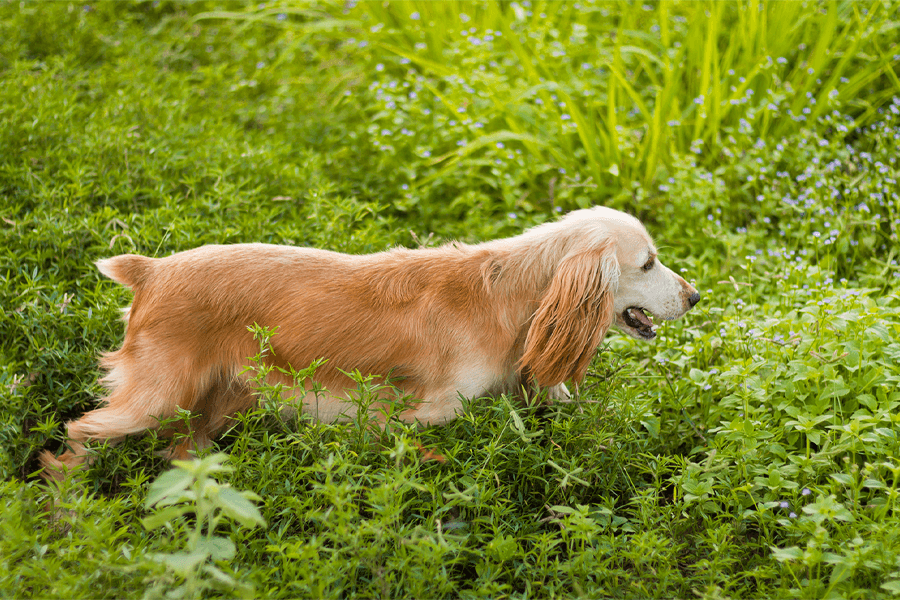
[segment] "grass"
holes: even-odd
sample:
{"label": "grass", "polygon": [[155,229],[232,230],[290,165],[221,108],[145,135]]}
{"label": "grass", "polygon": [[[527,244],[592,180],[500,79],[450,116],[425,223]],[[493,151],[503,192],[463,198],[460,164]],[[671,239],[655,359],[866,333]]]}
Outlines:
{"label": "grass", "polygon": [[[900,100],[895,3],[471,3],[398,2],[354,4],[0,3],[0,547],[0,595],[7,597],[701,597],[885,598],[900,595],[898,485],[900,446],[900,269],[898,265]],[[92,407],[100,393],[96,356],[120,343],[127,292],[98,275],[92,261],[124,251],[162,255],[208,243],[259,241],[313,246],[358,253],[459,238],[473,241],[509,235],[568,210],[597,203],[627,210],[644,219],[670,265],[696,283],[705,300],[684,320],[666,325],[653,345],[610,334],[575,405],[530,407],[482,398],[447,427],[420,429],[398,422],[374,431],[363,414],[356,422],[335,424],[285,418],[276,410],[278,390],[260,386],[260,409],[238,417],[205,461],[173,470],[153,453],[166,444],[149,434],[112,448],[97,444],[84,489],[62,486],[63,521],[52,525],[42,511],[49,494],[36,475],[36,452],[62,444],[62,423]],[[371,403],[371,382],[360,373],[358,403]]]}

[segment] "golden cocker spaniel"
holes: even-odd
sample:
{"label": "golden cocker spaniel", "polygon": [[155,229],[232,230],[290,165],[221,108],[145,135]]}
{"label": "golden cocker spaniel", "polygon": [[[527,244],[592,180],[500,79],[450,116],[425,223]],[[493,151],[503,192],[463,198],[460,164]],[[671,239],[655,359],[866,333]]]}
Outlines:
{"label": "golden cocker spaniel", "polygon": [[[393,393],[415,399],[402,418],[423,423],[443,423],[455,417],[462,399],[544,388],[552,399],[567,400],[566,380],[580,381],[608,329],[613,325],[634,338],[648,340],[656,336],[650,315],[667,320],[679,318],[701,299],[696,290],[658,260],[657,251],[644,226],[636,218],[607,207],[576,210],[558,221],[537,226],[515,237],[473,245],[458,243],[416,250],[399,248],[376,254],[354,256],[316,249],[261,244],[209,245],[158,259],[126,254],[97,262],[100,272],[133,290],[133,305],[125,311],[126,331],[123,347],[102,357],[109,393],[104,405],[67,424],[69,450],[58,457],[47,451],[41,457],[46,477],[55,478],[86,459],[83,441],[115,440],[158,426],[158,419],[173,417],[177,407],[201,414],[192,424],[195,445],[204,446],[227,422],[228,416],[253,406],[256,400],[244,370],[259,348],[247,326],[278,327],[269,358],[275,366],[304,368],[323,356],[327,361],[314,373],[314,380],[328,391],[316,393],[275,368],[269,375],[270,382],[288,385],[305,412],[330,420],[353,413],[356,404],[347,402],[347,391],[357,387],[344,372],[390,375]],[[185,442],[171,454],[184,457],[189,449]]]}

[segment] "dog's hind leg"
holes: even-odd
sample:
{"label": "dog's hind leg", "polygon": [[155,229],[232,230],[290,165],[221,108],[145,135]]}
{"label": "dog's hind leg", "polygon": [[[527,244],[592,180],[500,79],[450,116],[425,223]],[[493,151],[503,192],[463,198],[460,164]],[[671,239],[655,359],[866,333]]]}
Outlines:
{"label": "dog's hind leg", "polygon": [[210,447],[215,436],[228,425],[230,416],[248,409],[255,405],[257,401],[255,396],[246,384],[238,378],[230,378],[224,373],[217,377],[195,404],[192,411],[197,413],[197,418],[190,421],[191,434],[171,447],[167,455],[168,459],[191,459],[190,451],[197,449],[204,449]]}
{"label": "dog's hind leg", "polygon": [[[108,398],[109,405],[89,412],[78,419],[67,423],[67,450],[58,456],[49,451],[44,451],[39,458],[44,470],[44,478],[61,479],[65,471],[77,468],[85,462],[87,454],[84,443],[88,441],[100,441],[105,440],[116,444],[126,436],[153,428],[157,425],[157,419],[148,413],[140,414],[116,401],[120,393],[116,392]],[[124,388],[122,392],[128,392]]]}
{"label": "dog's hind leg", "polygon": [[83,464],[88,458],[84,443],[90,441],[106,441],[115,444],[126,436],[157,428],[160,420],[175,417],[177,406],[191,411],[213,383],[215,378],[196,375],[199,370],[188,368],[195,365],[173,364],[169,361],[142,361],[126,360],[124,350],[106,356],[103,363],[111,369],[103,381],[112,389],[103,406],[87,413],[78,419],[67,423],[68,449],[57,457],[47,450],[41,454],[40,461],[44,469],[43,476],[48,479],[62,479],[66,469],[73,469]]}

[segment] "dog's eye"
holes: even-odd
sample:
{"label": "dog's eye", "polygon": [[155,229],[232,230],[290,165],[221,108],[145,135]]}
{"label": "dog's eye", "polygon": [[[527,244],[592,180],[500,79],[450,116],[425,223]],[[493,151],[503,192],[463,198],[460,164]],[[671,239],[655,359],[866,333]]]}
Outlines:
{"label": "dog's eye", "polygon": [[641,267],[642,271],[646,272],[652,269],[655,263],[655,258],[651,258]]}

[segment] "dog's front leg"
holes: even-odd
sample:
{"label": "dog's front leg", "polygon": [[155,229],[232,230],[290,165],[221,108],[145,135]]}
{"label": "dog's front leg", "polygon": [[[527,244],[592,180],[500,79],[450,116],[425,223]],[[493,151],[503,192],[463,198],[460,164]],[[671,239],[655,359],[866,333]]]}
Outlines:
{"label": "dog's front leg", "polygon": [[560,384],[547,388],[547,395],[548,399],[559,402],[572,402],[572,396],[564,383],[560,383]]}

